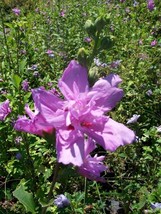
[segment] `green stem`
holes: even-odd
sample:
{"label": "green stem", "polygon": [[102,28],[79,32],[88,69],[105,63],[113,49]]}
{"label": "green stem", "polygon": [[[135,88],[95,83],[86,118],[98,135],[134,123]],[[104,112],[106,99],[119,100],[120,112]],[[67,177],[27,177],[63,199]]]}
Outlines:
{"label": "green stem", "polygon": [[[58,173],[60,165],[57,161],[55,168],[54,166],[53,173],[54,173],[53,178],[49,192],[47,198],[47,204],[49,202],[52,196],[54,187],[55,187],[55,185],[58,175]],[[44,207],[42,209],[42,214],[45,214],[48,207],[48,206]]]}
{"label": "green stem", "polygon": [[86,205],[87,197],[87,178],[85,178],[84,181],[84,191],[85,195],[84,200],[84,207]]}
{"label": "green stem", "polygon": [[[103,205],[102,199],[100,193],[97,182],[95,182],[96,186],[96,189],[100,200],[102,204]],[[103,206],[102,206],[103,213],[106,214],[106,212]]]}

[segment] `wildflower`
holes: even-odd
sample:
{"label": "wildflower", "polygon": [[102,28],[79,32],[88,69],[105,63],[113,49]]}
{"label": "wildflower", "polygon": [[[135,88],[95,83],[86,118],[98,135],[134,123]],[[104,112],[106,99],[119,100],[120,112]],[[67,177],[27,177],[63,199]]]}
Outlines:
{"label": "wildflower", "polygon": [[153,47],[157,45],[157,41],[155,40],[154,39],[151,43],[152,48]]}
{"label": "wildflower", "polygon": [[9,106],[9,102],[10,104],[9,100],[7,100],[3,102],[0,104],[0,120],[4,121],[7,116],[11,111],[10,107]]}
{"label": "wildflower", "polygon": [[153,93],[151,89],[150,89],[145,93],[149,96],[151,96]]}
{"label": "wildflower", "polygon": [[17,153],[16,155],[16,159],[20,160],[22,157],[21,153]]}
{"label": "wildflower", "polygon": [[21,11],[21,10],[17,8],[13,8],[15,9],[12,9],[12,11],[15,15],[19,16]]}
{"label": "wildflower", "polygon": [[156,126],[157,132],[161,133],[161,125],[157,127]]}
{"label": "wildflower", "polygon": [[134,114],[127,122],[127,124],[136,123],[138,119],[140,116],[141,115]]}
{"label": "wildflower", "polygon": [[87,37],[85,37],[84,40],[85,42],[89,43],[93,40],[91,38]]}
{"label": "wildflower", "polygon": [[108,66],[107,65],[106,63],[99,62],[101,61],[97,58],[94,58],[94,62],[99,68],[99,66],[104,67]]}
{"label": "wildflower", "polygon": [[23,137],[19,136],[15,138],[15,144],[17,145],[21,144],[19,143],[22,142],[22,138]]}
{"label": "wildflower", "polygon": [[35,77],[39,77],[40,75],[38,71],[34,71],[33,76]]}
{"label": "wildflower", "polygon": [[151,11],[153,11],[155,6],[154,0],[147,0],[147,8]]}
{"label": "wildflower", "polygon": [[46,51],[46,53],[47,53],[49,57],[53,58],[54,56],[53,51],[49,49],[49,50]]}
{"label": "wildflower", "polygon": [[122,97],[123,93],[122,89],[118,89],[118,85],[121,81],[120,77],[115,74],[111,74],[108,76],[97,81],[92,88],[89,88],[87,69],[73,60],[69,64],[60,80],[58,85],[61,91],[64,96],[64,100],[54,94],[50,91],[47,91],[41,88],[32,91],[34,100],[40,113],[48,124],[56,129],[56,148],[58,161],[67,164],[71,163],[76,166],[81,166],[85,157],[84,148],[84,137],[86,136],[95,140],[97,144],[100,144],[105,150],[114,151],[120,146],[131,143],[135,138],[133,131],[132,131],[122,124],[116,122],[107,116],[105,116],[105,113],[111,110]]}
{"label": "wildflower", "polygon": [[63,9],[60,13],[61,18],[62,17],[65,17],[65,11]]}
{"label": "wildflower", "polygon": [[29,83],[26,78],[22,83],[22,88],[24,91],[28,91],[29,89]]}
{"label": "wildflower", "polygon": [[54,203],[58,208],[62,208],[70,205],[70,202],[65,195],[61,194],[59,195],[58,195],[54,201]]}
{"label": "wildflower", "polygon": [[161,209],[161,203],[151,203],[151,208],[154,209],[158,209],[156,208]]}
{"label": "wildflower", "polygon": [[113,61],[110,65],[111,68],[115,68],[114,69],[119,67],[122,60],[115,60],[117,61]]}
{"label": "wildflower", "polygon": [[32,65],[32,66],[28,68],[28,70],[32,70],[33,71],[37,70],[38,66],[39,65],[36,64]]}

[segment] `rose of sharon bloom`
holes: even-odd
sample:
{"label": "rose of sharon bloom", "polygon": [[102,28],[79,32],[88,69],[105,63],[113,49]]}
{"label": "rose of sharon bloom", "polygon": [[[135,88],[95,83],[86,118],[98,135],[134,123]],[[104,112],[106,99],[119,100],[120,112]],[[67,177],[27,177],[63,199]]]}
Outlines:
{"label": "rose of sharon bloom", "polygon": [[26,113],[27,113],[30,118],[30,119],[25,116],[19,116],[18,120],[15,123],[14,128],[18,131],[22,131],[33,134],[41,136],[43,136],[45,131],[47,133],[52,133],[54,129],[54,128],[46,124],[44,127],[45,120],[41,114],[39,112],[36,106],[35,107],[35,112],[32,112],[28,105],[26,105],[25,108]]}
{"label": "rose of sharon bloom", "polygon": [[64,72],[62,77],[59,81],[58,85],[65,99],[58,97],[50,91],[47,91],[41,88],[32,91],[34,100],[41,116],[45,119],[44,126],[47,125],[54,127],[56,130],[56,148],[58,161],[67,164],[71,163],[76,166],[81,166],[84,162],[85,157],[84,146],[84,142],[85,136],[93,139],[106,150],[115,151],[120,146],[131,143],[135,138],[134,132],[129,129],[124,125],[113,120],[104,114],[108,112],[115,106],[117,102],[121,100],[123,93],[122,89],[118,88],[118,85],[121,81],[120,77],[115,74],[111,74],[104,78],[98,80],[92,88],[89,87],[87,69],[79,64],[74,60],[72,60]]}
{"label": "rose of sharon bloom", "polygon": [[104,182],[105,182],[105,179],[101,177],[100,178],[100,173],[108,169],[107,168],[102,162],[103,161],[105,157],[103,156],[99,156],[98,158],[96,154],[94,157],[91,157],[90,153],[95,149],[95,143],[91,140],[93,139],[89,139],[85,141],[85,150],[84,148],[85,156],[84,154],[85,158],[83,164],[79,167],[78,168],[78,172],[85,177],[91,180],[99,181]]}
{"label": "rose of sharon bloom", "polygon": [[10,107],[9,106],[9,102],[10,104],[9,100],[8,100],[4,101],[4,102],[0,104],[0,120],[5,120],[5,119],[7,116],[11,111]]}

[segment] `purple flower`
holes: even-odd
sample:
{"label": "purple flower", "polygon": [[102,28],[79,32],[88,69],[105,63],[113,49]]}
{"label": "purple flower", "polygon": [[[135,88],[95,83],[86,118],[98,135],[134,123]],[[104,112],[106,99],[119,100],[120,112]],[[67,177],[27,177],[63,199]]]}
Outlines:
{"label": "purple flower", "polygon": [[35,104],[45,121],[44,125],[48,124],[56,129],[56,148],[58,161],[67,164],[71,163],[76,166],[81,166],[84,162],[85,157],[84,144],[85,136],[93,139],[98,144],[102,146],[105,150],[114,151],[120,146],[131,143],[135,138],[134,132],[132,131],[122,124],[114,121],[110,117],[105,115],[108,112],[120,101],[123,95],[122,89],[118,88],[118,85],[121,81],[120,77],[115,74],[111,74],[104,78],[98,80],[92,88],[89,87],[87,69],[76,62],[77,61],[72,60],[64,72],[62,77],[59,81],[58,85],[64,97],[64,100],[51,92],[40,88],[32,91]]}
{"label": "purple flower", "polygon": [[12,12],[14,12],[14,14],[18,16],[19,15],[20,15],[21,10],[17,8],[12,9]]}
{"label": "purple flower", "polygon": [[15,138],[15,144],[17,145],[21,144],[19,143],[22,142],[22,138],[23,137],[19,136]]}
{"label": "purple flower", "polygon": [[87,37],[85,37],[84,40],[85,42],[89,43],[93,40],[91,38]]}
{"label": "purple flower", "polygon": [[102,162],[103,161],[105,157],[103,156],[99,156],[98,158],[96,154],[94,157],[91,157],[89,153],[93,151],[95,148],[95,142],[91,140],[93,139],[88,139],[88,141],[85,141],[85,150],[84,148],[85,156],[84,154],[85,158],[83,164],[78,168],[78,172],[83,176],[84,176],[89,179],[92,180],[103,182],[105,182],[105,179],[101,177],[100,178],[100,173],[108,169],[107,168]]}
{"label": "purple flower", "polygon": [[156,208],[161,209],[161,203],[151,203],[151,208],[154,209],[158,209]]}
{"label": "purple flower", "polygon": [[151,89],[150,89],[145,93],[149,96],[151,96],[153,93]]}
{"label": "purple flower", "polygon": [[[33,134],[37,135],[42,136],[46,133],[52,133],[54,130],[54,128],[48,125],[43,117],[40,113],[36,106],[35,107],[35,112],[32,112],[28,105],[26,103],[25,110],[29,117],[28,119],[26,116],[19,116],[19,117],[15,123],[14,128],[18,131],[22,131]],[[36,100],[37,98],[35,97],[34,99]]]}
{"label": "purple flower", "polygon": [[61,194],[59,195],[58,195],[54,201],[54,203],[58,208],[62,208],[70,205],[70,202],[65,195]]}
{"label": "purple flower", "polygon": [[20,160],[22,157],[21,153],[17,153],[16,155],[16,159]]}
{"label": "purple flower", "polygon": [[45,52],[47,53],[49,57],[53,58],[54,56],[53,51],[49,49]]}
{"label": "purple flower", "polygon": [[127,124],[136,123],[138,119],[140,116],[141,115],[134,114],[127,122]]}
{"label": "purple flower", "polygon": [[155,6],[154,0],[147,0],[147,8],[151,11],[153,11]]}
{"label": "purple flower", "polygon": [[65,11],[63,9],[60,13],[61,18],[62,17],[65,17]]}
{"label": "purple flower", "polygon": [[4,101],[4,102],[0,104],[0,120],[4,121],[7,116],[11,111],[11,110],[9,106],[10,101],[8,100]]}
{"label": "purple flower", "polygon": [[152,48],[153,47],[157,45],[157,41],[155,40],[154,39],[151,43]]}
{"label": "purple flower", "polygon": [[22,84],[22,88],[24,91],[28,91],[29,89],[29,82],[27,80],[27,79],[23,81]]}
{"label": "purple flower", "polygon": [[32,65],[32,66],[28,68],[28,70],[32,70],[33,71],[37,70],[38,66],[39,65],[36,64]]}
{"label": "purple flower", "polygon": [[113,61],[110,65],[110,67],[115,69],[119,67],[121,63],[122,60],[115,60],[117,61]]}
{"label": "purple flower", "polygon": [[94,61],[95,65],[99,67],[99,66],[104,67],[108,66],[107,65],[106,63],[99,62],[101,61],[97,58],[94,58]]}

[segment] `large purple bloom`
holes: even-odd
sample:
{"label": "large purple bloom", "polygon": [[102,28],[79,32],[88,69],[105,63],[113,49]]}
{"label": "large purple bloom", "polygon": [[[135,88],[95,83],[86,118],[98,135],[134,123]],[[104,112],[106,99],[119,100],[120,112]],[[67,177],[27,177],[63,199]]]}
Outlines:
{"label": "large purple bloom", "polygon": [[10,112],[11,112],[11,108],[9,106],[9,102],[10,104],[9,100],[8,100],[4,101],[4,102],[0,104],[0,120],[5,120],[5,119]]}
{"label": "large purple bloom", "polygon": [[33,98],[40,113],[45,119],[45,123],[54,127],[57,131],[57,139],[56,146],[58,158],[58,161],[66,164],[71,163],[77,166],[81,166],[85,157],[84,148],[84,138],[92,138],[105,149],[111,151],[115,151],[120,146],[131,143],[135,137],[134,133],[124,125],[116,122],[107,116],[104,115],[113,108],[119,102],[123,95],[122,89],[118,88],[118,85],[121,81],[120,77],[115,74],[111,74],[108,76],[97,81],[92,88],[89,87],[87,69],[79,64],[73,59],[65,70],[62,77],[59,81],[58,85],[65,99],[61,99],[55,95],[50,91],[46,91],[43,89],[39,89],[33,90]]}

